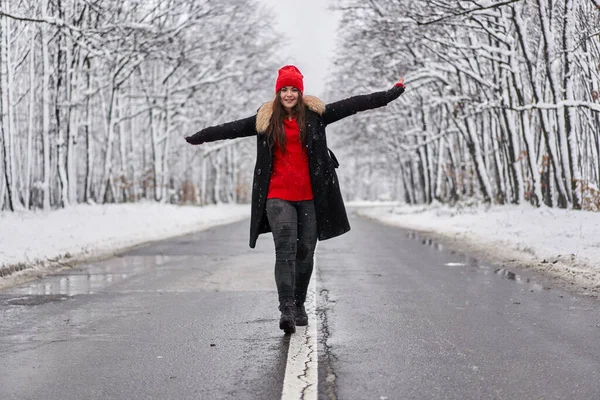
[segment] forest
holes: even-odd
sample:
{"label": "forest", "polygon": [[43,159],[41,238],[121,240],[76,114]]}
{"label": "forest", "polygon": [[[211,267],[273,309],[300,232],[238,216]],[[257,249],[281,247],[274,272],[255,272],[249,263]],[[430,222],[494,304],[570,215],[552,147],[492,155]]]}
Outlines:
{"label": "forest", "polygon": [[[263,102],[271,100],[275,74],[281,63],[282,38],[269,22],[273,15],[254,0],[0,0],[0,210],[55,209],[78,203],[92,204],[151,201],[198,205],[249,201],[256,140],[249,138],[191,147],[182,138],[204,127],[252,115]],[[388,88],[400,77],[406,77],[407,93],[385,108],[357,115],[329,127],[330,145],[340,160],[339,174],[346,200],[398,200],[413,204],[475,202],[600,210],[600,93],[600,0],[334,0],[330,6],[341,15],[333,69],[323,98],[329,101]]]}
{"label": "forest", "polygon": [[279,38],[268,23],[264,11],[252,0],[203,1],[199,0],[23,0],[18,2],[1,0],[1,105],[2,127],[0,205],[5,210],[65,207],[75,203],[135,202],[143,199],[162,202],[208,203],[237,200],[238,172],[243,164],[252,162],[252,144],[225,143],[214,148],[190,149],[182,138],[193,130],[255,111],[257,98],[269,99],[272,70],[277,68],[275,53]]}
{"label": "forest", "polygon": [[409,90],[400,101],[357,121],[349,122],[337,129],[347,155],[352,153],[352,169],[343,179],[356,191],[352,196],[359,199],[381,196],[403,200],[410,204],[453,203],[472,200],[497,204],[514,204],[596,210],[600,208],[599,184],[600,168],[600,114],[599,89],[600,59],[600,2],[596,0],[420,1],[405,2],[376,0],[337,2],[343,16],[340,26],[343,52],[336,53],[336,95],[346,96],[390,81],[405,73]]}

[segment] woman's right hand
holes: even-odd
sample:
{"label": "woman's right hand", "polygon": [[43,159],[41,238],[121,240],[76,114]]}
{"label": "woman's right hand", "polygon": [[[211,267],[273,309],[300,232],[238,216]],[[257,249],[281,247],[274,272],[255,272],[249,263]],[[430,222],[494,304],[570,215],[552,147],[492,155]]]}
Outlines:
{"label": "woman's right hand", "polygon": [[398,87],[406,88],[405,87],[404,82],[404,78],[400,78],[398,82],[393,86]]}

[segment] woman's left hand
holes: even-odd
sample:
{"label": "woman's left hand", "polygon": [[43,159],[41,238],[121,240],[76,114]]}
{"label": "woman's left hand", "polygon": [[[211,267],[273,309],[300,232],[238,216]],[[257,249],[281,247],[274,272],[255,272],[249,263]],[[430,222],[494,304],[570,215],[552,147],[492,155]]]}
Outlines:
{"label": "woman's left hand", "polygon": [[400,80],[393,86],[398,87],[406,88],[405,87],[404,82],[404,78],[400,78]]}

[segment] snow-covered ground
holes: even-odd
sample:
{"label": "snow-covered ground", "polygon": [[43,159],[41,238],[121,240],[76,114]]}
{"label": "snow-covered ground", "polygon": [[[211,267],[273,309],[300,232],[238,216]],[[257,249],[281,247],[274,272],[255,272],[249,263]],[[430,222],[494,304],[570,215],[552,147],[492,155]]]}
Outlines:
{"label": "snow-covered ground", "polygon": [[0,275],[8,275],[0,278],[0,288],[23,281],[44,273],[51,269],[60,269],[83,261],[97,259],[112,255],[142,243],[158,240],[204,229],[250,217],[250,205],[225,205],[201,207],[168,205],[148,202],[134,204],[80,205],[49,212],[30,212],[0,213]]}
{"label": "snow-covered ground", "polygon": [[385,223],[414,230],[436,239],[450,247],[511,270],[514,273],[536,271],[540,277],[547,278],[562,286],[595,296],[600,292],[600,213],[549,208],[535,208],[529,205],[515,206],[473,206],[451,207],[442,205],[422,206],[392,205],[375,207],[371,204],[365,203],[356,211],[361,215],[379,220]]}
{"label": "snow-covered ground", "polygon": [[[564,285],[571,286],[592,294],[600,291],[600,213],[521,206],[499,206],[490,208],[485,206],[451,207],[439,205],[429,206],[405,206],[377,203],[352,203],[348,207],[360,214],[386,223],[419,231],[461,251],[518,271],[534,269]],[[64,268],[80,262],[109,256],[141,243],[159,240],[250,217],[250,205],[224,205],[204,207],[164,205],[151,203],[113,205],[81,205],[50,212],[30,212],[0,213],[0,276],[0,288],[46,273],[50,269]]]}

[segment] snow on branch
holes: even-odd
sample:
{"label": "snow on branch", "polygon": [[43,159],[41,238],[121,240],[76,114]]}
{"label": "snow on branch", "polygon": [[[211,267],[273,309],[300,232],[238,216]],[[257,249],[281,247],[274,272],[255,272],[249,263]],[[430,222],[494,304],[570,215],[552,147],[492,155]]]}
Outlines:
{"label": "snow on branch", "polygon": [[36,18],[21,16],[13,14],[0,10],[0,16],[4,16],[11,19],[19,21],[28,22],[39,23],[43,23],[62,28],[65,27],[75,32],[81,32],[81,29],[67,23],[63,20],[59,18],[53,17],[46,17]]}
{"label": "snow on branch", "polygon": [[555,104],[551,103],[537,103],[524,106],[508,107],[504,107],[506,108],[513,109],[519,111],[528,111],[533,109],[537,109],[550,110],[557,109],[565,107],[574,107],[585,108],[589,109],[593,111],[600,112],[600,104],[582,101],[572,101],[564,100],[566,101],[561,101]]}
{"label": "snow on branch", "polygon": [[[580,182],[591,182],[598,187],[600,149],[593,145],[599,141],[600,46],[597,20],[600,1],[554,0],[414,0],[409,8],[405,2],[377,0],[362,2],[371,11],[346,10],[342,29],[344,52],[336,56],[337,72],[331,89],[345,88],[339,95],[353,95],[348,82],[375,85],[373,76],[380,79],[391,71],[405,75],[407,86],[406,93],[388,109],[389,118],[382,112],[375,117],[363,117],[356,123],[342,129],[366,132],[381,139],[383,156],[399,161],[397,180],[373,187],[374,192],[384,185],[402,185],[404,199],[409,202],[428,203],[435,199],[454,202],[467,197],[486,199],[491,202],[582,209]],[[365,175],[359,168],[340,178],[358,185]],[[370,172],[379,173],[378,158],[366,154]],[[342,143],[346,151],[360,153],[359,143]],[[392,58],[390,63],[379,62],[383,58]],[[410,151],[410,158],[399,155]],[[352,0],[338,0],[344,5]]]}
{"label": "snow on branch", "polygon": [[600,10],[600,0],[590,0],[596,7],[596,8]]}
{"label": "snow on branch", "polygon": [[485,10],[495,9],[495,8],[514,3],[522,1],[523,0],[508,0],[500,3],[496,3],[492,1],[487,2],[483,2],[483,4],[477,4],[477,6],[463,11],[446,15],[427,21],[419,21],[415,19],[415,22],[419,25],[429,25],[438,23],[449,19],[458,17],[463,16],[477,12]]}

